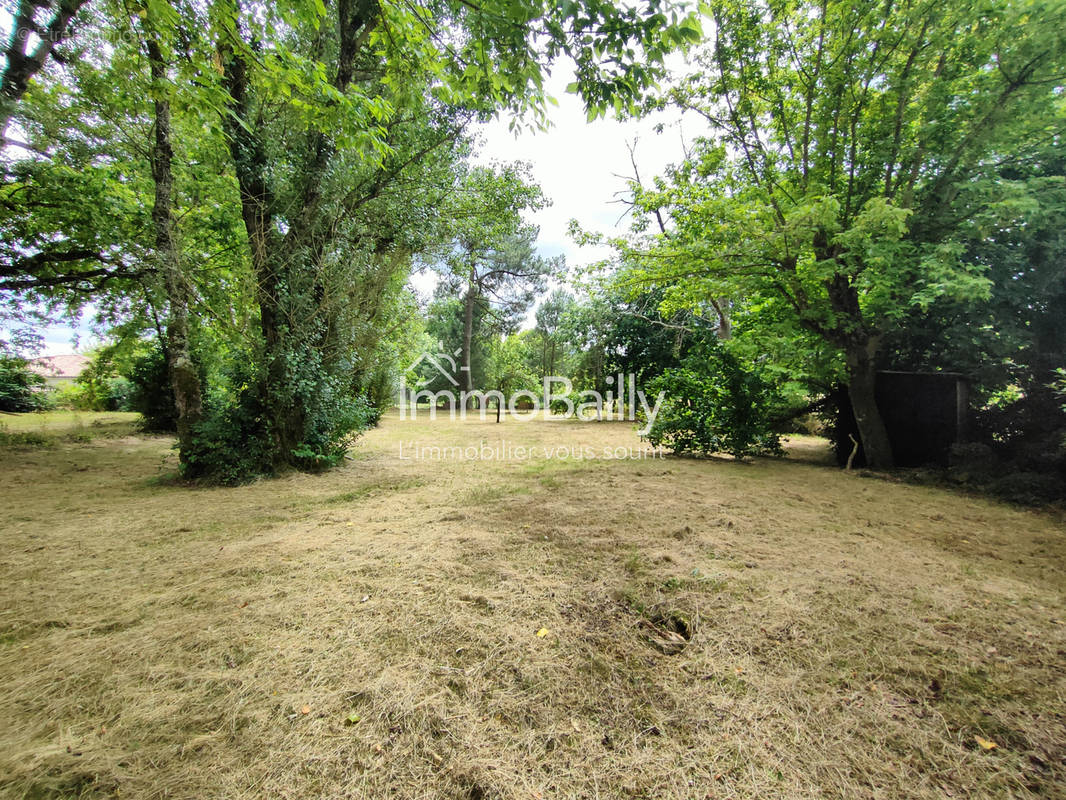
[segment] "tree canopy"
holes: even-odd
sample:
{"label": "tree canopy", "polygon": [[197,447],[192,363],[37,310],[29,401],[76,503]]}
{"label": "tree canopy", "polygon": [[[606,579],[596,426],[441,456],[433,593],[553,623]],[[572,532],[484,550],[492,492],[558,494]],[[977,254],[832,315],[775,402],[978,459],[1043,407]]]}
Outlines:
{"label": "tree canopy", "polygon": [[925,313],[938,302],[981,303],[989,294],[988,266],[967,249],[980,227],[1017,218],[1051,186],[1037,181],[1003,180],[1004,166],[1029,164],[1062,132],[1063,108],[1060,86],[1066,67],[1064,8],[1055,2],[910,2],[883,4],[840,2],[717,3],[713,7],[713,37],[696,59],[697,69],[670,89],[662,100],[703,121],[704,131],[677,165],[652,187],[635,187],[638,212],[668,218],[665,230],[617,243],[634,284],[667,287],[673,303],[693,307],[721,295],[742,298],[743,311],[761,329],[782,328],[825,343],[836,354],[822,365],[845,379],[869,464],[891,466],[892,454],[874,398],[874,376],[886,337],[915,312]]}

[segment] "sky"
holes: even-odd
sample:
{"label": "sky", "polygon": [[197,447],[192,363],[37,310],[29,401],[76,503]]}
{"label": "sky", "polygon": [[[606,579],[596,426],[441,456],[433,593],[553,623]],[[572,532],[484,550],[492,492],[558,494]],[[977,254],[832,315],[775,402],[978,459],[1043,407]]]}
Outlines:
{"label": "sky", "polygon": [[[538,251],[546,257],[565,255],[568,267],[581,266],[605,259],[611,252],[604,246],[579,247],[568,235],[569,222],[575,218],[584,230],[609,234],[627,231],[629,221],[620,198],[633,171],[628,145],[635,143],[635,156],[640,174],[645,182],[682,157],[682,124],[677,114],[659,114],[643,119],[623,122],[607,117],[588,123],[581,99],[565,92],[565,87],[573,78],[569,70],[559,64],[547,83],[547,90],[560,104],[550,109],[552,125],[548,130],[513,134],[509,129],[509,116],[481,127],[483,143],[475,161],[486,164],[504,161],[530,161],[533,179],[539,184],[552,205],[527,216],[527,220],[539,226]],[[431,275],[415,275],[411,283],[424,294],[435,283]],[[662,123],[662,134],[654,129]]]}
{"label": "sky", "polygon": [[[636,156],[641,175],[645,181],[682,157],[682,133],[678,116],[660,116],[623,122],[608,118],[588,123],[580,98],[564,93],[573,76],[561,64],[555,69],[546,86],[560,104],[549,111],[553,125],[546,131],[524,131],[517,135],[508,130],[510,119],[505,117],[482,126],[479,132],[482,144],[476,160],[480,163],[523,160],[531,163],[533,176],[552,205],[528,216],[528,221],[540,226],[539,251],[544,256],[564,255],[570,268],[601,260],[609,254],[603,247],[577,247],[567,233],[570,220],[576,218],[585,230],[611,234],[628,229],[628,219],[620,219],[626,209],[618,200],[632,171],[627,143],[636,142]],[[83,352],[98,344],[87,320],[75,328],[63,323],[40,329],[45,339],[41,355]],[[436,280],[430,273],[412,275],[411,285],[424,298],[431,293]],[[665,124],[662,134],[654,132],[657,123]]]}

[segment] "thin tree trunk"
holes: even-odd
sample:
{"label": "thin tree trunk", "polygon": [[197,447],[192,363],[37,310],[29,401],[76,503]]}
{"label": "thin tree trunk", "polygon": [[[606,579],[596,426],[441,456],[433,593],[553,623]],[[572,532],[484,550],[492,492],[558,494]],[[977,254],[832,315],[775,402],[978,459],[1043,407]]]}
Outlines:
{"label": "thin tree trunk", "polygon": [[891,469],[894,465],[894,458],[886,427],[876,402],[875,388],[876,370],[874,359],[875,346],[873,342],[865,344],[854,344],[847,347],[845,353],[849,376],[848,392],[852,409],[858,428],[867,465],[874,469]]}
{"label": "thin tree trunk", "polygon": [[710,301],[715,311],[718,318],[718,329],[717,334],[719,339],[724,340],[728,340],[732,338],[732,328],[728,310],[724,300],[721,300],[711,297]]}
{"label": "thin tree trunk", "polygon": [[181,267],[181,258],[174,232],[172,201],[173,174],[172,169],[173,151],[171,139],[170,106],[164,94],[165,66],[157,41],[149,33],[147,43],[152,81],[156,85],[157,97],[154,103],[155,133],[151,157],[151,163],[155,192],[152,215],[156,242],[156,256],[161,268],[169,307],[169,318],[167,324],[167,363],[177,414],[177,428],[181,463],[186,465],[195,427],[203,417],[202,394],[198,371],[189,346],[188,293]]}
{"label": "thin tree trunk", "polygon": [[[473,329],[474,307],[477,297],[475,271],[471,266],[470,278],[464,300],[464,322],[460,370],[462,374],[461,385],[464,390],[469,393],[473,391],[471,357]],[[471,407],[472,400],[468,395],[467,406]]]}

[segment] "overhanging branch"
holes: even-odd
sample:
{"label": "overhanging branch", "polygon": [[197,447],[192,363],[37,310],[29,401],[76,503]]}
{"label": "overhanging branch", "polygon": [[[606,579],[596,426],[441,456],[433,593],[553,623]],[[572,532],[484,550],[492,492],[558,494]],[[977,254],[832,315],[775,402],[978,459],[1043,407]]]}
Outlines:
{"label": "overhanging branch", "polygon": [[[63,251],[44,251],[20,258],[8,263],[0,263],[0,291],[28,291],[65,286],[81,291],[98,289],[110,281],[120,279],[138,279],[149,273],[150,269],[133,269],[121,263],[116,263],[97,251],[88,249],[75,249]],[[90,269],[77,269],[67,272],[39,274],[54,265],[83,263],[87,262],[106,265]]]}

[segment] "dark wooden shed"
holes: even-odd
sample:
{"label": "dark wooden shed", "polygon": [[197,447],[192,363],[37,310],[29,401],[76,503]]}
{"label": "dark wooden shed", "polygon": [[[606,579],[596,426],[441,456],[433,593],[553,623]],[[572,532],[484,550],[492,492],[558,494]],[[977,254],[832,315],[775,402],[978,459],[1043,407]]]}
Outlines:
{"label": "dark wooden shed", "polygon": [[[876,399],[887,429],[896,465],[904,468],[930,464],[947,465],[952,444],[966,441],[969,419],[969,380],[963,374],[947,372],[923,372],[881,371],[877,374]],[[858,438],[858,431],[845,387],[840,393],[836,448],[838,461],[843,465],[852,449],[849,433]],[[855,465],[864,464],[861,449]]]}

